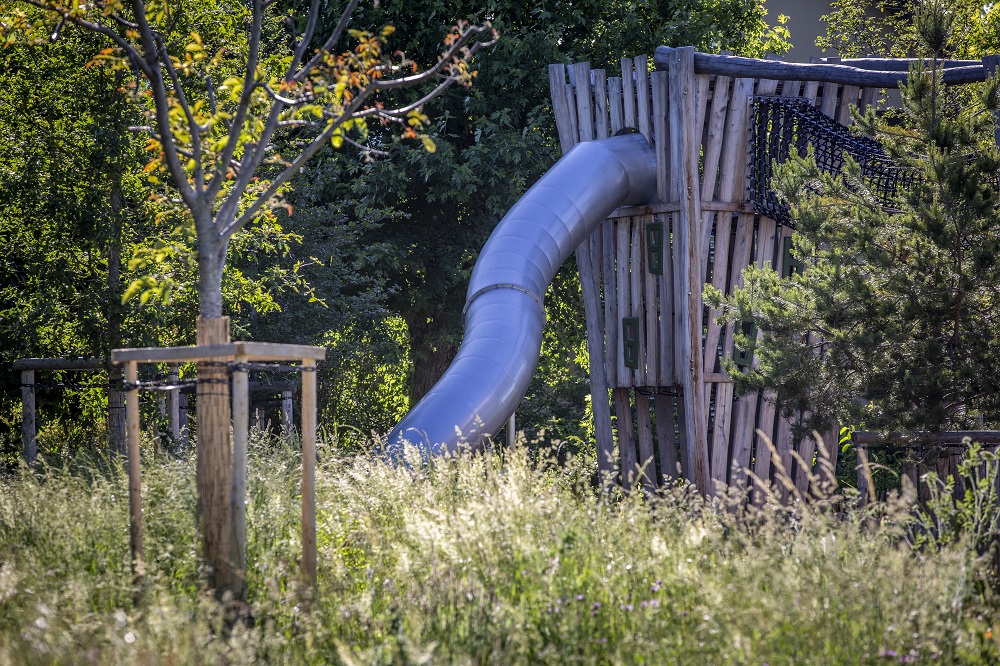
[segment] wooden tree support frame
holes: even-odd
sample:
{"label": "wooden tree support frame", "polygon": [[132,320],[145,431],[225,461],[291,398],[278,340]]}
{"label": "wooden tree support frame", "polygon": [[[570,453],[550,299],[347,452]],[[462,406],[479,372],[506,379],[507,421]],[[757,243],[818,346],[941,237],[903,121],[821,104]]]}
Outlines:
{"label": "wooden tree support frame", "polygon": [[233,433],[232,481],[230,504],[235,542],[230,545],[232,566],[239,571],[241,580],[245,580],[245,547],[246,543],[245,510],[250,389],[247,370],[243,365],[256,362],[300,362],[302,374],[302,421],[301,425],[302,459],[301,499],[302,503],[302,547],[301,570],[306,583],[314,589],[316,582],[316,526],[315,503],[316,419],[316,363],[325,358],[326,351],[324,347],[253,342],[232,342],[220,344],[178,347],[120,349],[112,351],[112,364],[124,366],[127,385],[126,398],[126,412],[128,439],[129,498],[131,547],[133,574],[139,576],[143,555],[142,526],[141,477],[139,449],[138,365],[153,363],[174,363],[207,361],[233,363],[232,417]]}

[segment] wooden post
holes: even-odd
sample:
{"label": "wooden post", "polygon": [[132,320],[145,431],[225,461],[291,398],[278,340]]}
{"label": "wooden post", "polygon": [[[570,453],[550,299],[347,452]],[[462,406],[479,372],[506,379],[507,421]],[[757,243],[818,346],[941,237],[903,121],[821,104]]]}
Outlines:
{"label": "wooden post", "polygon": [[[993,76],[996,72],[999,65],[1000,67],[1000,55],[991,55],[983,58],[982,60],[983,66],[988,76]],[[997,116],[997,127],[995,127],[994,132],[995,144],[1000,147],[1000,113]]]}
{"label": "wooden post", "polygon": [[[220,597],[225,590],[235,588],[231,560],[232,523],[230,513],[230,501],[232,476],[230,399],[227,368],[223,365],[231,357],[215,356],[198,364],[197,403],[198,407],[197,480],[199,503],[199,520],[205,564],[209,567],[211,583]],[[205,318],[198,319],[197,340],[198,346],[229,343],[229,317]]]}
{"label": "wooden post", "polygon": [[[167,391],[167,412],[170,435],[175,447],[180,440],[179,389],[175,388]],[[176,385],[179,381],[179,373],[177,364],[170,364],[168,371],[168,380],[172,385]]]}
{"label": "wooden post", "polygon": [[107,393],[108,401],[108,416],[109,446],[111,451],[123,456],[127,455],[127,433],[125,397],[125,392],[120,388],[124,377],[120,366],[114,366],[109,369],[108,375],[109,381]]}
{"label": "wooden post", "polygon": [[314,589],[316,584],[316,559],[315,478],[315,469],[316,451],[315,447],[316,429],[316,361],[312,359],[302,359],[302,420],[301,424],[302,452],[302,483],[301,487],[302,509],[302,558],[301,562],[302,572],[307,584]]}
{"label": "wooden post", "polygon": [[675,370],[681,383],[686,417],[682,451],[682,463],[687,477],[706,497],[714,494],[709,471],[706,410],[703,385],[702,338],[701,260],[703,256],[698,168],[700,139],[694,122],[697,106],[692,46],[672,50],[669,60],[669,114],[671,128],[677,130],[670,135],[670,164],[677,173],[674,193],[681,204],[675,229],[675,311],[680,311],[675,332]]}
{"label": "wooden post", "polygon": [[178,398],[178,416],[179,444],[183,449],[187,449],[190,444],[189,421],[189,399],[187,394],[179,393]]}
{"label": "wooden post", "polygon": [[21,375],[22,419],[22,455],[27,463],[33,463],[36,459],[37,454],[36,433],[35,394],[35,374],[33,370],[22,370]]}
{"label": "wooden post", "polygon": [[249,391],[248,370],[238,367],[247,363],[246,355],[237,355],[235,359],[237,366],[233,369],[232,380],[233,461],[232,466],[232,481],[230,501],[230,508],[233,530],[231,559],[234,570],[234,579],[233,594],[236,599],[245,600],[246,590],[246,552],[246,505],[247,449],[249,422]]}
{"label": "wooden post", "polygon": [[125,410],[126,414],[128,467],[131,562],[134,583],[139,583],[142,575],[142,568],[141,564],[143,556],[142,528],[141,479],[139,433],[140,429],[138,391],[136,386],[138,378],[137,361],[128,361],[125,366],[125,380],[129,386],[125,394]]}
{"label": "wooden post", "polygon": [[283,390],[281,393],[281,406],[282,434],[286,441],[290,441],[294,433],[293,416],[293,394],[291,390]]}

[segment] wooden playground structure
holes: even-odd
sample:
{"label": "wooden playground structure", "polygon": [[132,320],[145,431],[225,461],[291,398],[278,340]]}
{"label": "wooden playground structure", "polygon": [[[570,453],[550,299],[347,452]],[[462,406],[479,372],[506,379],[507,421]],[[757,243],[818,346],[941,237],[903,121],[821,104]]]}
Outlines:
{"label": "wooden playground structure", "polygon": [[[638,130],[656,147],[658,204],[618,209],[576,252],[585,306],[592,400],[599,460],[602,471],[617,475],[617,462],[624,485],[639,481],[650,490],[679,473],[709,496],[719,487],[746,483],[746,469],[762,480],[773,479],[778,468],[784,469],[800,492],[807,492],[812,475],[820,473],[815,438],[794,439],[792,419],[779,414],[780,396],[765,392],[735,398],[732,380],[721,363],[732,356],[739,366],[752,367],[758,360],[734,350],[734,325],[720,326],[701,296],[706,283],[728,294],[742,285],[742,270],[753,263],[787,275],[797,261],[789,252],[792,228],[761,211],[751,196],[751,138],[772,131],[767,121],[754,116],[755,101],[772,98],[796,100],[845,126],[851,124],[851,109],[876,104],[880,89],[898,87],[911,65],[911,60],[859,59],[800,64],[696,53],[693,48],[657,48],[651,73],[648,56],[622,59],[620,73],[590,68],[588,63],[549,65],[552,105],[563,153],[578,143]],[[946,85],[984,81],[1000,58],[994,55],[982,61],[944,61]],[[831,471],[836,466],[839,430],[822,433]],[[859,470],[859,488],[866,497],[868,478]]]}

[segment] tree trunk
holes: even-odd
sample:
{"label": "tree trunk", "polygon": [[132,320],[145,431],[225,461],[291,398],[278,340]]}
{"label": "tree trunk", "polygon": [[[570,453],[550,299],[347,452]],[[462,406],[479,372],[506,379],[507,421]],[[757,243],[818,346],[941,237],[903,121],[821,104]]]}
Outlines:
{"label": "tree trunk", "polygon": [[428,317],[423,313],[417,313],[407,317],[410,341],[410,351],[413,362],[413,372],[410,393],[410,406],[414,406],[433,386],[442,376],[457,353],[457,346],[446,316]]}
{"label": "tree trunk", "polygon": [[[121,262],[122,211],[124,203],[120,180],[112,184],[110,196],[110,232],[108,250],[108,268],[107,277],[108,297],[107,306],[108,346],[109,350],[121,347],[122,305]],[[126,443],[125,393],[120,389],[124,378],[122,366],[111,366],[109,353],[108,372],[108,429],[110,451],[124,456],[127,450]]]}
{"label": "tree trunk", "polygon": [[[230,436],[230,397],[227,368],[211,361],[198,364],[197,403],[198,415],[197,462],[197,479],[199,510],[199,522],[205,563],[209,568],[210,582],[220,596],[224,591],[234,589],[236,569],[231,561],[230,550],[233,537],[229,501],[232,474]],[[197,345],[205,345],[229,342],[229,317],[203,317],[198,320]]]}

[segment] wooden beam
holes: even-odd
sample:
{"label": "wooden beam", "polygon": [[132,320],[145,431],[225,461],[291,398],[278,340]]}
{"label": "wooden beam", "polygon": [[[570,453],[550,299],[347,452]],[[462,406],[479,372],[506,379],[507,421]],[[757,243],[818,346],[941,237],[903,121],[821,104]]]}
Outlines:
{"label": "wooden beam", "polygon": [[204,345],[169,347],[155,347],[120,349],[112,350],[112,364],[119,364],[132,361],[143,363],[176,362],[184,361],[189,362],[202,361],[224,357],[234,358],[238,355],[245,356],[248,362],[265,361],[291,361],[303,359],[322,360],[326,357],[326,347],[277,343],[251,342],[231,342]]}
{"label": "wooden beam", "polygon": [[[694,53],[694,73],[735,77],[750,77],[775,80],[821,81],[843,85],[884,88],[898,88],[900,83],[906,80],[909,71],[881,71],[843,65],[795,63],[788,63],[722,55]],[[945,84],[952,85],[985,81],[986,72],[981,63],[977,65],[952,67],[945,69],[943,76]],[[660,46],[655,50],[654,63],[657,69],[667,69],[669,54],[673,49]]]}
{"label": "wooden beam", "polygon": [[101,370],[105,368],[105,360],[100,358],[22,358],[14,361],[11,368],[16,371],[35,370]]}
{"label": "wooden beam", "polygon": [[891,433],[883,435],[871,432],[854,432],[851,437],[855,444],[867,446],[873,448],[882,445],[904,448],[917,448],[930,444],[961,444],[967,437],[973,442],[988,444],[995,444],[1000,443],[1000,431],[952,431],[939,433]]}

